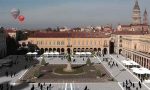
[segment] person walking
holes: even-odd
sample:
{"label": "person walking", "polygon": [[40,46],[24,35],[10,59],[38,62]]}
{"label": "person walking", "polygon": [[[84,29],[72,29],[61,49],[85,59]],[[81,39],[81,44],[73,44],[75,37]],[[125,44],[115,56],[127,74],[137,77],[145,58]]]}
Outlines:
{"label": "person walking", "polygon": [[85,90],[87,90],[87,84],[84,89]]}
{"label": "person walking", "polygon": [[141,82],[139,80],[138,84],[140,88],[141,85]]}

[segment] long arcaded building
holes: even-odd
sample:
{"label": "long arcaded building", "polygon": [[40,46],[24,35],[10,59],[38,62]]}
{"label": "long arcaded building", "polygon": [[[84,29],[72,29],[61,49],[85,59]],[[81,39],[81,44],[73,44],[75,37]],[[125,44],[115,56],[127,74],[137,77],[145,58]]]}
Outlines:
{"label": "long arcaded building", "polygon": [[92,51],[96,51],[101,53],[102,55],[103,53],[106,54],[110,52],[109,47],[110,35],[104,34],[106,33],[98,32],[47,32],[49,33],[41,32],[37,32],[30,36],[29,37],[27,41],[33,43],[31,44],[36,44],[40,49],[40,50],[44,52],[47,51],[57,51],[61,53],[67,53],[79,52]]}

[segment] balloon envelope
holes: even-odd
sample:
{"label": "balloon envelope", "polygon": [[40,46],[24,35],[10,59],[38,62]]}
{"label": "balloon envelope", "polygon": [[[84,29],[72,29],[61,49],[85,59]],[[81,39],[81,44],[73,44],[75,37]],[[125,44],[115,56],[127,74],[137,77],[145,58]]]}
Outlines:
{"label": "balloon envelope", "polygon": [[21,22],[23,22],[25,18],[23,15],[19,15],[21,16],[18,16],[18,20]]}
{"label": "balloon envelope", "polygon": [[16,18],[17,20],[18,15],[19,17],[20,11],[21,10],[14,8],[11,10],[11,14],[15,20]]}

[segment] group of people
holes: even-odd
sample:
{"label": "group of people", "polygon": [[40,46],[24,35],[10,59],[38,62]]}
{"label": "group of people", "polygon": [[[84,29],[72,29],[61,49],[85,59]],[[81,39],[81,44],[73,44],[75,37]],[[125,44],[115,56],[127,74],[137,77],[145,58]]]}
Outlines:
{"label": "group of people", "polygon": [[13,86],[12,85],[8,85],[10,84],[8,83],[4,84],[0,84],[0,90],[13,90]]}
{"label": "group of people", "polygon": [[41,90],[51,90],[53,88],[52,85],[52,84],[47,85],[44,83],[42,84],[40,83],[39,82],[37,87],[33,86],[35,85],[33,84],[30,90],[38,90],[36,89]]}
{"label": "group of people", "polygon": [[116,64],[114,61],[109,61],[108,63],[108,67],[109,65],[111,69],[113,66],[119,67],[117,62]]}
{"label": "group of people", "polygon": [[13,71],[8,72],[10,71],[5,71],[5,74],[8,78],[9,74],[12,78],[14,76],[15,78],[16,72],[11,72]]}
{"label": "group of people", "polygon": [[123,87],[127,90],[131,90],[131,88],[135,88],[135,90],[140,90],[142,87],[142,85],[140,81],[138,83],[138,87],[137,85],[136,87],[134,82],[131,82],[131,80],[125,80],[127,81],[123,82]]}

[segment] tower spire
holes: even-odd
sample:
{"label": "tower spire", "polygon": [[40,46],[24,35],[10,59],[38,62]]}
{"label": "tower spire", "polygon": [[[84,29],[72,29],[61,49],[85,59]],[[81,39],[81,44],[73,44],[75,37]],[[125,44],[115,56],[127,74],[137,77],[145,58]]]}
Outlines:
{"label": "tower spire", "polygon": [[140,12],[140,8],[138,2],[138,0],[136,0],[135,3],[134,7],[133,8],[133,13],[132,17],[133,21],[133,24],[141,24],[141,19]]}
{"label": "tower spire", "polygon": [[148,24],[148,16],[146,8],[143,15],[143,24],[147,24],[146,25]]}

